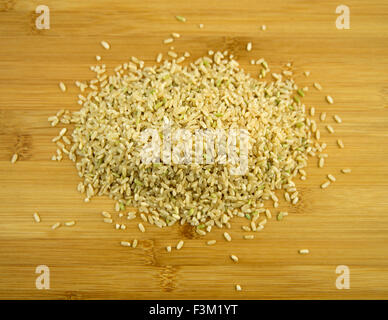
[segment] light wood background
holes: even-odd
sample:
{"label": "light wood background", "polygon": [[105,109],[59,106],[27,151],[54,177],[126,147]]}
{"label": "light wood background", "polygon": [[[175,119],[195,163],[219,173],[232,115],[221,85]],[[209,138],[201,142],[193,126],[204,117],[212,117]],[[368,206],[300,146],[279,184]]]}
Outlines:
{"label": "light wood background", "polygon": [[[309,299],[388,298],[388,74],[388,2],[349,0],[344,3],[350,7],[350,30],[337,30],[335,9],[342,1],[229,1],[195,0],[148,1],[101,0],[89,1],[43,1],[50,8],[51,30],[37,30],[35,8],[41,1],[0,1],[0,298],[79,299],[107,298],[144,299],[259,299]],[[318,169],[315,159],[309,163],[307,182],[300,181],[301,202],[291,209],[283,201],[279,209],[289,211],[290,215],[281,222],[274,220],[252,241],[243,240],[242,219],[233,221],[232,242],[227,244],[218,230],[203,239],[194,235],[187,226],[161,230],[148,225],[146,234],[140,234],[134,222],[123,232],[101,222],[101,210],[113,211],[113,201],[99,198],[85,204],[76,189],[79,179],[70,160],[57,163],[49,160],[56,149],[50,140],[60,129],[48,126],[47,118],[61,108],[77,110],[75,80],[86,80],[94,76],[88,67],[95,63],[94,55],[99,54],[110,69],[134,55],[152,64],[159,50],[166,53],[169,47],[161,43],[172,32],[179,32],[183,36],[173,44],[178,52],[189,50],[194,58],[206,54],[207,50],[230,50],[254,77],[259,69],[249,64],[250,59],[265,57],[274,71],[290,61],[294,63],[297,81],[303,86],[318,80],[325,89],[321,93],[311,88],[304,102],[328,113],[328,122],[336,128],[335,136],[324,133],[329,155],[325,169]],[[46,264],[51,270],[51,290],[35,289],[35,267]],[[337,265],[347,265],[350,270],[350,290],[338,290],[335,285]],[[53,222],[77,219],[76,227],[51,230]],[[328,173],[334,174],[338,181],[323,191],[318,187]],[[184,249],[167,254],[164,247],[184,238]],[[139,238],[139,247],[135,249],[121,247],[118,241]],[[111,42],[111,51],[105,51],[99,43],[102,39]],[[326,93],[334,96],[335,104],[330,106],[323,100]],[[343,117],[343,124],[337,126],[331,118],[336,113]],[[32,215],[37,210],[43,219],[40,224],[33,223]],[[58,81],[63,81],[69,86],[66,94],[59,91]],[[10,159],[14,152],[20,153],[20,161],[11,166]],[[205,247],[205,239],[218,239],[217,246]],[[339,150],[334,143],[340,136],[347,147]],[[180,23],[173,18],[177,14],[185,16],[188,22]],[[305,256],[297,254],[300,248],[309,248],[311,253]],[[235,265],[229,258],[230,254],[238,255],[241,261]],[[345,176],[338,171],[346,166],[354,171]],[[251,40],[254,49],[247,53],[245,46]],[[237,282],[244,288],[241,293],[233,289]],[[312,71],[309,78],[302,76],[305,70]],[[260,31],[261,24],[267,25],[267,32]],[[199,23],[206,25],[202,30],[197,27]]]}

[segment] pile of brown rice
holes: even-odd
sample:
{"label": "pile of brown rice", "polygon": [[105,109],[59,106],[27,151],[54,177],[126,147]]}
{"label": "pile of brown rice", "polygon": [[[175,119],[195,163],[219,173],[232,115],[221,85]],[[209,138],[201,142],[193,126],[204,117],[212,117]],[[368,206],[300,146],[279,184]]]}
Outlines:
{"label": "pile of brown rice", "polygon": [[[95,66],[96,78],[87,83],[76,82],[83,93],[79,95],[80,110],[72,113],[61,111],[49,120],[55,125],[59,122],[73,124],[74,128],[69,137],[65,136],[66,130],[53,140],[58,144],[57,154],[52,160],[61,160],[64,152],[74,162],[81,179],[77,189],[89,200],[94,196],[106,195],[115,200],[117,211],[123,210],[127,207],[136,207],[147,216],[149,222],[161,227],[187,223],[197,227],[199,234],[210,232],[213,226],[230,227],[230,219],[236,216],[258,216],[265,212],[264,200],[272,199],[276,208],[279,201],[274,190],[283,190],[291,203],[297,204],[299,198],[293,178],[305,174],[308,156],[313,156],[317,150],[322,149],[318,141],[313,141],[313,137],[319,139],[315,122],[307,118],[305,106],[295,96],[297,87],[290,75],[274,74],[275,81],[257,80],[245,72],[227,51],[212,53],[184,66],[180,63],[189,55],[163,61],[151,67],[145,67],[144,62],[132,57],[130,61],[116,68],[113,75],[107,75],[104,65]],[[140,151],[143,146],[140,138],[141,132],[148,128],[161,129],[167,121],[173,129],[182,128],[193,131],[206,128],[228,130],[232,128],[246,129],[249,133],[248,170],[244,175],[230,175],[231,163],[175,164],[146,164],[141,161]],[[264,73],[269,71],[265,61],[263,67]],[[163,142],[162,131],[160,137]]]}

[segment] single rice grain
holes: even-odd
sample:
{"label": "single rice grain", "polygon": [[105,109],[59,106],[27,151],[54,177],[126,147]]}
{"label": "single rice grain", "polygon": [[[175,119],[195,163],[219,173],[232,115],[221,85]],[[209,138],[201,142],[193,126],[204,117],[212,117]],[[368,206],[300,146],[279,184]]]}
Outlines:
{"label": "single rice grain", "polygon": [[237,256],[233,255],[230,256],[230,257],[234,262],[238,262],[239,260]]}
{"label": "single rice grain", "polygon": [[254,235],[244,235],[244,239],[247,240],[253,240],[254,239]]}
{"label": "single rice grain", "polygon": [[61,224],[62,223],[58,222],[54,224],[54,226],[53,224],[51,228],[54,230],[61,226]]}
{"label": "single rice grain", "polygon": [[41,219],[38,213],[36,211],[33,215],[35,222],[39,223],[40,221],[41,223]]}
{"label": "single rice grain", "polygon": [[138,226],[139,230],[143,233],[145,232],[145,228],[142,223],[139,223]]}
{"label": "single rice grain", "polygon": [[179,250],[183,247],[184,243],[183,239],[182,241],[181,239],[176,246],[176,249]]}
{"label": "single rice grain", "polygon": [[65,92],[66,91],[66,87],[64,83],[63,82],[59,82],[59,87],[62,92]]}
{"label": "single rice grain", "polygon": [[228,234],[230,233],[224,232],[223,234],[225,239],[230,242],[232,239],[230,235]]}
{"label": "single rice grain", "polygon": [[328,181],[324,182],[322,185],[321,183],[321,188],[324,189],[326,188],[330,185],[330,181]]}
{"label": "single rice grain", "polygon": [[323,168],[324,164],[324,160],[325,162],[324,157],[320,157],[318,165],[319,168]]}
{"label": "single rice grain", "polygon": [[18,154],[15,153],[15,155],[14,153],[11,159],[11,163],[14,164],[15,164],[18,158]]}
{"label": "single rice grain", "polygon": [[186,22],[186,18],[183,16],[178,15],[175,17],[178,21],[182,22]]}
{"label": "single rice grain", "polygon": [[100,43],[104,49],[105,48],[107,50],[111,49],[110,48],[110,44],[109,43],[105,41],[101,41]]}
{"label": "single rice grain", "polygon": [[127,241],[122,241],[120,242],[121,246],[130,247],[131,247],[131,243]]}
{"label": "single rice grain", "polygon": [[317,90],[321,91],[322,89],[322,87],[319,83],[315,82],[314,81],[313,85]]}
{"label": "single rice grain", "polygon": [[166,44],[172,43],[174,40],[173,38],[168,38],[164,40],[163,43]]}
{"label": "single rice grain", "polygon": [[336,122],[338,123],[342,123],[342,119],[337,115],[334,115],[333,117]]}
{"label": "single rice grain", "polygon": [[333,128],[331,125],[327,125],[326,128],[327,129],[329,133],[334,133],[334,129]]}

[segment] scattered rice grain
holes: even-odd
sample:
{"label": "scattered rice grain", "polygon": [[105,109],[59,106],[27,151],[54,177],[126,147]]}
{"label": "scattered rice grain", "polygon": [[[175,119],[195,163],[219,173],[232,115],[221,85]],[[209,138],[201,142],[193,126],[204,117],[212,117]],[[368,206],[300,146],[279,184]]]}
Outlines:
{"label": "scattered rice grain", "polygon": [[176,248],[178,250],[179,250],[183,247],[184,243],[184,241],[182,240],[180,240],[177,245]]}
{"label": "scattered rice grain", "polygon": [[53,224],[51,228],[54,230],[61,226],[61,224],[62,223],[58,222],[54,224],[54,226]]}
{"label": "scattered rice grain", "polygon": [[105,41],[102,41],[100,42],[103,47],[107,50],[111,49],[110,48],[110,44],[109,43]]}
{"label": "scattered rice grain", "polygon": [[142,223],[139,223],[138,226],[139,230],[143,233],[145,232],[145,228]]}
{"label": "scattered rice grain", "polygon": [[66,90],[66,86],[63,82],[59,82],[59,87],[62,92],[65,92]]}
{"label": "scattered rice grain", "polygon": [[230,257],[234,262],[238,262],[239,260],[237,256],[233,255],[230,256]]}
{"label": "scattered rice grain", "polygon": [[11,163],[14,164],[15,164],[18,158],[18,154],[15,153],[15,155],[14,153],[11,159]]}
{"label": "scattered rice grain", "polygon": [[223,234],[225,239],[230,242],[232,239],[230,235],[228,234],[230,233],[224,232]]}
{"label": "scattered rice grain", "polygon": [[322,185],[321,183],[321,188],[324,189],[326,188],[330,185],[330,181],[328,181],[324,182]]}
{"label": "scattered rice grain", "polygon": [[37,223],[41,222],[41,219],[38,213],[36,211],[33,215],[33,217],[36,223],[37,221]]}

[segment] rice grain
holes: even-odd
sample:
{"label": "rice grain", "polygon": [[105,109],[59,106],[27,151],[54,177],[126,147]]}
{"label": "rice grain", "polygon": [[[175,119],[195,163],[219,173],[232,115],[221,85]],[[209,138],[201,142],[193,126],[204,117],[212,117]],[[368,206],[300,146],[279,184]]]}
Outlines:
{"label": "rice grain", "polygon": [[41,219],[38,213],[36,211],[33,215],[33,217],[36,223],[37,221],[37,223],[41,222]]}
{"label": "rice grain", "polygon": [[184,243],[184,241],[182,240],[180,240],[177,245],[176,248],[178,250],[179,250],[183,247]]}
{"label": "rice grain", "polygon": [[64,83],[63,82],[59,82],[59,87],[62,92],[65,92],[66,91],[66,87]]}
{"label": "rice grain", "polygon": [[139,230],[143,233],[145,232],[145,228],[142,223],[139,223],[138,226]]}
{"label": "rice grain", "polygon": [[333,98],[330,96],[326,96],[326,99],[329,104],[333,104],[334,102]]}
{"label": "rice grain", "polygon": [[62,223],[58,222],[54,224],[53,224],[51,228],[54,230],[60,227],[62,225],[60,224]]}
{"label": "rice grain", "polygon": [[107,50],[111,49],[110,48],[110,44],[109,43],[105,41],[101,41],[100,43],[104,49],[105,48]]}
{"label": "rice grain", "polygon": [[15,164],[18,158],[18,154],[15,153],[15,155],[14,153],[11,159],[11,163],[14,164]]}
{"label": "rice grain", "polygon": [[233,261],[237,263],[239,260],[237,256],[233,255],[230,256],[230,257]]}
{"label": "rice grain", "polygon": [[330,185],[330,181],[328,181],[324,182],[322,185],[321,183],[321,188],[324,189],[326,188]]}
{"label": "rice grain", "polygon": [[225,239],[229,242],[232,240],[231,236],[226,232],[223,233]]}

